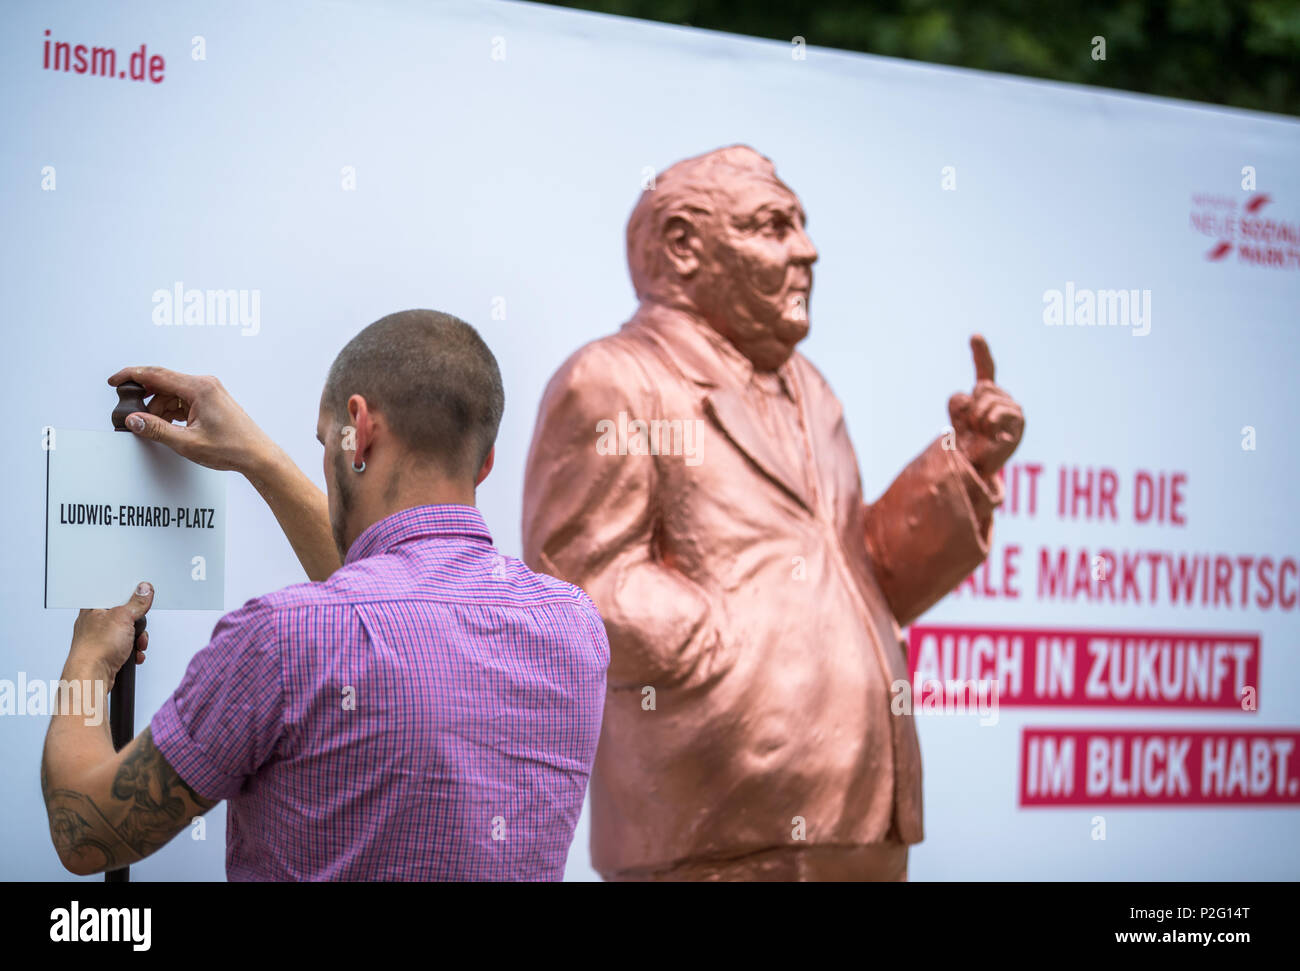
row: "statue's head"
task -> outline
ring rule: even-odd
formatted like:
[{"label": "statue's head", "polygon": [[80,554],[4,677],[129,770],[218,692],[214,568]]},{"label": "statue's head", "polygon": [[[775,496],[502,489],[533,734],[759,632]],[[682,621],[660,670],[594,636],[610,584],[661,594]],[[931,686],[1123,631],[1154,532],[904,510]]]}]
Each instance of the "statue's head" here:
[{"label": "statue's head", "polygon": [[627,226],[627,249],[630,272],[638,298],[683,309],[700,316],[763,371],[781,366],[808,332],[812,266],[818,255],[805,230],[805,214],[795,194],[777,178],[772,162],[747,146],[731,146],[676,163],[656,177],[654,186],[642,193]]}]

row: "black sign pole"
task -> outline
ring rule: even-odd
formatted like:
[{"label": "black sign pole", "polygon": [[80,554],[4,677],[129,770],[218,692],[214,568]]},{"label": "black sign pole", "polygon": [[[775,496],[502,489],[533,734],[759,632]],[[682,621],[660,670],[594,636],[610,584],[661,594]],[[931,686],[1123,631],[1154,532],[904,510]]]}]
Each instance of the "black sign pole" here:
[{"label": "black sign pole", "polygon": [[[134,738],[135,667],[135,646],[146,625],[146,618],[140,618],[135,624],[131,654],[117,674],[110,698],[109,722],[114,749],[119,751]],[[116,388],[119,400],[112,412],[111,419],[115,430],[129,433],[125,421],[131,413],[147,411],[144,400],[145,388],[138,383],[127,381]],[[125,866],[105,873],[105,882],[130,882],[130,866]]]}]

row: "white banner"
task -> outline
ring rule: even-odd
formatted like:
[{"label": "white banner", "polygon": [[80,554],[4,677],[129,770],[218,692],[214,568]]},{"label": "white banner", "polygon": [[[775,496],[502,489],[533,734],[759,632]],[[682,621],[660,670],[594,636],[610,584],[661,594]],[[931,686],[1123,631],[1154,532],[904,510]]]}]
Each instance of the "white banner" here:
[{"label": "white banner", "polygon": [[[501,550],[519,554],[522,468],[542,387],[574,348],[616,329],[636,307],[624,256],[625,221],[646,180],[676,160],[735,142],[758,148],[801,198],[818,253],[805,352],[839,394],[870,498],[947,425],[947,396],[971,385],[969,334],[987,336],[1001,384],[1023,405],[1027,422],[986,569],[924,616],[909,634],[922,671],[999,680],[997,719],[919,710],[927,839],[911,852],[912,879],[1296,879],[1300,874],[1293,738],[1300,724],[1295,416],[1300,410],[1300,123],[1289,119],[510,3],[240,2],[220,6],[192,3],[13,5],[0,14],[0,89],[7,105],[0,159],[7,350],[15,379],[5,505],[0,680],[57,676],[74,615],[42,608],[43,426],[86,426],[114,404],[105,377],[130,363],[215,374],[298,463],[323,482],[314,428],[321,386],[332,357],[359,328],[393,310],[432,306],[473,322],[499,357],[508,395],[495,466],[478,499]],[[5,834],[0,877],[60,878],[35,781],[44,719],[12,717],[0,738],[13,783],[0,798]],[[273,517],[247,482],[230,477],[226,608],[304,578]],[[212,612],[152,617],[150,659],[138,682],[140,718],[158,709],[212,629]],[[222,879],[222,826],[205,842],[182,838],[137,868],[139,879]],[[570,852],[569,878],[591,878],[585,820]]]}]

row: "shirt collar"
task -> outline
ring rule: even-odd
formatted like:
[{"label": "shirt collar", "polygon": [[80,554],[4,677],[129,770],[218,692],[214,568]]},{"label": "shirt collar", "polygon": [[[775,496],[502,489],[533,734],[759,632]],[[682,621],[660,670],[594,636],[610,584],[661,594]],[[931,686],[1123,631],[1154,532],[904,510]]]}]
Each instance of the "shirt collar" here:
[{"label": "shirt collar", "polygon": [[361,559],[385,553],[402,543],[416,538],[453,536],[480,541],[492,545],[492,537],[477,507],[454,504],[438,504],[411,507],[392,514],[368,526],[351,545],[344,562],[348,564]]},{"label": "shirt collar", "polygon": [[[677,309],[646,301],[626,327],[642,326],[651,330],[692,380],[704,386],[715,387],[724,382],[747,390],[754,389],[795,400],[791,379],[793,355],[774,372],[756,372],[751,361],[725,338],[706,323]],[[730,380],[722,379],[724,371]]]}]

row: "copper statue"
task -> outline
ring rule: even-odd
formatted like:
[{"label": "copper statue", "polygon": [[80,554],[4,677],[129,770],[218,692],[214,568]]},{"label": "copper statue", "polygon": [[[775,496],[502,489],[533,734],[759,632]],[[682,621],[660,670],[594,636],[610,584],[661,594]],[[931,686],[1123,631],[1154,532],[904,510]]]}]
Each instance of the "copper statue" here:
[{"label": "copper statue", "polygon": [[952,429],[924,448],[875,503],[866,504],[842,406],[817,369],[794,348],[807,335],[814,250],[797,196],[777,178],[772,162],[746,146],[734,146],[676,163],[642,194],[627,224],[627,256],[640,308],[619,331],[580,348],[556,373],[543,396],[526,469],[523,534],[527,565],[583,587],[600,607],[612,645],[604,723],[591,784],[592,864],[607,879],[906,879],[907,846],[923,839],[919,746],[911,714],[891,714],[891,684],[909,677],[901,630],[979,565],[989,550],[993,511],[1003,498],[997,472],[1019,443],[1024,420],[1017,404],[994,383],[993,362],[982,337],[972,338],[977,384],[949,400]]}]

